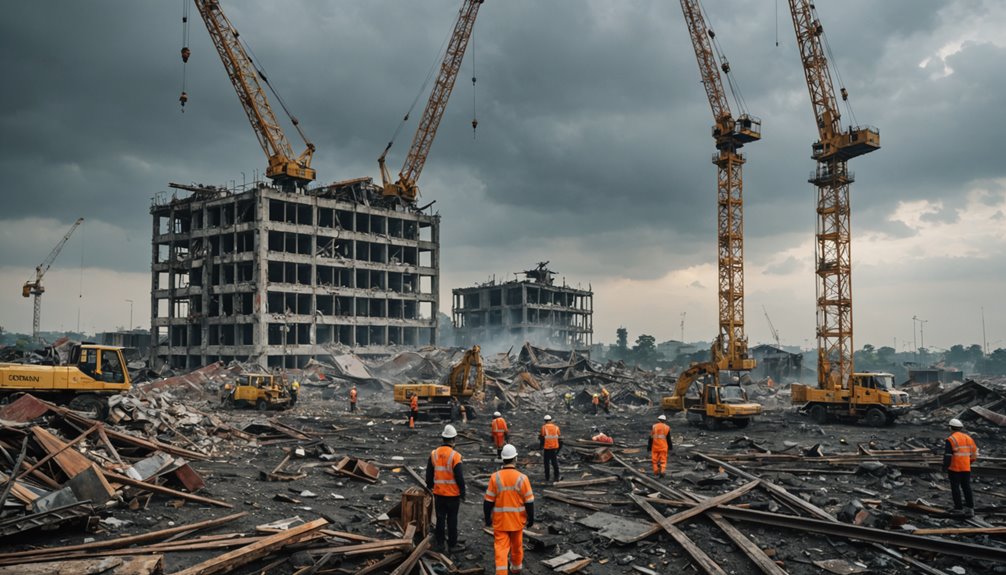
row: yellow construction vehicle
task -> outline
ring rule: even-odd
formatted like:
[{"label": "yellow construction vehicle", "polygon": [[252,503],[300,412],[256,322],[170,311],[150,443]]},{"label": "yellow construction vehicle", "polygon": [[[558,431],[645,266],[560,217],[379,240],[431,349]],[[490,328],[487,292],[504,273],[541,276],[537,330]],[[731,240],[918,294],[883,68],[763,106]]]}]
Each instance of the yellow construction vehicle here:
[{"label": "yellow construction vehicle", "polygon": [[412,396],[417,396],[423,409],[436,417],[453,419],[455,409],[464,406],[468,418],[475,418],[477,409],[473,404],[481,405],[484,398],[485,374],[479,345],[474,345],[471,349],[466,350],[460,361],[453,365],[448,375],[446,384],[430,383],[418,383],[398,384],[394,385],[394,402],[408,406]]},{"label": "yellow construction vehicle", "polygon": [[268,409],[284,409],[291,406],[291,396],[287,388],[270,374],[249,374],[231,390],[225,402],[231,407],[254,407],[262,412]]},{"label": "yellow construction vehicle", "polygon": [[[761,405],[747,401],[746,393],[734,379],[755,367],[755,360],[749,357],[744,325],[743,192],[743,166],[745,159],[739,150],[746,144],[760,140],[760,120],[743,111],[743,99],[739,97],[734,82],[728,82],[742,114],[737,118],[733,116],[720,72],[729,79],[730,66],[720,49],[714,32],[708,27],[698,0],[680,0],[699,68],[701,78],[714,119],[713,134],[716,151],[711,162],[717,166],[717,236],[719,332],[713,343],[710,361],[694,365],[679,375],[674,395],[662,398],[661,405],[664,410],[685,411],[690,423],[703,425],[710,429],[718,429],[725,420],[739,427],[746,427],[753,417],[762,413]],[[703,387],[697,395],[688,398],[687,393],[696,381],[701,381]]]},{"label": "yellow construction vehicle", "polygon": [[861,372],[852,374],[850,386],[819,389],[802,384],[793,383],[791,387],[791,399],[794,404],[803,404],[799,412],[809,415],[815,422],[822,424],[831,420],[864,421],[869,425],[878,427],[894,423],[897,417],[909,411],[912,407],[906,392],[894,389],[894,375],[887,373]]},{"label": "yellow construction vehicle", "polygon": [[65,365],[41,365],[10,363],[0,363],[0,401],[8,401],[19,395],[27,393],[58,403],[65,404],[71,409],[87,413],[90,418],[103,419],[107,416],[108,408],[107,396],[127,391],[132,387],[122,352],[122,348],[92,344],[77,344],[72,348],[69,363]]},{"label": "yellow construction vehicle", "polygon": [[[385,162],[387,154],[394,142],[394,136],[388,143],[378,160],[383,184],[383,196],[388,197],[398,197],[407,202],[414,203],[419,195],[417,183],[425,163],[457,78],[479,9],[485,0],[465,0],[460,10],[437,77],[402,168],[396,181],[392,181]],[[477,125],[477,121],[472,120],[473,130]],[[409,118],[407,113],[402,123]]]}]

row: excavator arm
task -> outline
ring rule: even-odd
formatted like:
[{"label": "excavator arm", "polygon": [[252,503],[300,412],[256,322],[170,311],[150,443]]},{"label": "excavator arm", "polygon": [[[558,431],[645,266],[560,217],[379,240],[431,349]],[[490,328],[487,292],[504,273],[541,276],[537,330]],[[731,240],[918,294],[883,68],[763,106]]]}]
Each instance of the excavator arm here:
[{"label": "excavator arm", "polygon": [[[474,345],[471,349],[467,350],[460,361],[452,367],[449,377],[449,383],[451,396],[460,398],[470,396],[480,398],[484,392],[485,378],[483,363],[480,351],[480,346]],[[470,379],[474,370],[474,380],[469,387]]]},{"label": "excavator arm", "polygon": [[[315,179],[316,173],[310,166],[315,146],[307,140],[296,118],[291,117],[291,121],[306,144],[306,148],[297,158],[270,105],[260,80],[260,75],[252,60],[239,40],[239,33],[224,14],[218,0],[193,0],[200,14],[258,140],[268,159],[267,176],[282,187],[303,187]],[[268,82],[263,75],[261,80]]]},{"label": "excavator arm", "polygon": [[396,181],[392,182],[385,163],[386,155],[394,142],[389,142],[378,160],[383,182],[384,196],[396,196],[413,203],[419,195],[417,183],[425,163],[452,91],[468,45],[478,12],[484,0],[464,0],[456,21],[452,35],[440,67],[439,73],[418,126],[404,164]]}]

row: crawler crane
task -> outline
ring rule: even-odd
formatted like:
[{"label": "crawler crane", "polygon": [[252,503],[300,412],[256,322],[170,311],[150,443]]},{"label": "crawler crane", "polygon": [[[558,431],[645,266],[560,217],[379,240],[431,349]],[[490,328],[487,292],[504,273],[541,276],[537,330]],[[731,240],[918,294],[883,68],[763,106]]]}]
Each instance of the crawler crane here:
[{"label": "crawler crane", "polygon": [[[843,126],[822,38],[824,31],[813,4],[808,0],[789,0],[793,23],[811,102],[819,132],[819,140],[812,145],[812,157],[818,164],[808,181],[817,187],[816,275],[818,364],[816,389],[802,384],[793,384],[790,398],[820,424],[832,418],[857,420],[863,417],[868,424],[878,426],[893,422],[897,416],[909,410],[907,394],[894,389],[892,374],[854,372],[851,262],[850,185],[855,178],[846,165],[849,159],[880,149],[879,131],[873,127]],[[848,91],[842,86],[840,92],[843,101],[848,101]]]},{"label": "crawler crane", "polygon": [[[739,383],[741,374],[755,368],[755,360],[749,357],[744,327],[743,198],[743,182],[742,169],[745,159],[739,151],[745,144],[760,140],[760,120],[743,112],[737,119],[733,117],[720,74],[720,69],[734,90],[729,75],[730,65],[719,51],[714,32],[707,26],[699,0],[681,0],[681,5],[689,31],[702,80],[715,122],[712,132],[717,150],[712,162],[717,166],[717,191],[719,332],[714,341],[709,361],[691,366],[679,376],[674,394],[662,399],[662,407],[667,410],[686,411],[689,422],[716,430],[726,420],[738,427],[746,427],[753,417],[762,413],[761,405],[749,402]],[[702,381],[702,388],[697,398],[687,396],[695,381]],[[734,91],[735,99],[740,107],[743,101]]]}]

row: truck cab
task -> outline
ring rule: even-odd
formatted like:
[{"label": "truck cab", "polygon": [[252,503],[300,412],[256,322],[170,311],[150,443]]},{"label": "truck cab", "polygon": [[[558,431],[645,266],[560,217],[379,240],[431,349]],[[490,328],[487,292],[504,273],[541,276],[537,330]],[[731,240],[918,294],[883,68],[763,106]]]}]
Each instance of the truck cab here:
[{"label": "truck cab", "polygon": [[862,420],[869,425],[877,427],[894,423],[899,416],[909,411],[912,407],[907,393],[895,388],[893,374],[881,372],[856,372],[850,377],[847,388],[825,389],[817,389],[801,384],[792,384],[791,389],[791,399],[794,404],[803,404],[799,412],[808,414],[815,422],[824,423],[832,419],[856,421]]}]

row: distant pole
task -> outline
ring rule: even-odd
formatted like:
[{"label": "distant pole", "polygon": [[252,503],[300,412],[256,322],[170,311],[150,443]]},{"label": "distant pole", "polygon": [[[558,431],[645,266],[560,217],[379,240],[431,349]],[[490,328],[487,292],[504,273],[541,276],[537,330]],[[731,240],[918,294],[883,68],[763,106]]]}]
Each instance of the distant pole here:
[{"label": "distant pole", "polygon": [[928,322],[928,320],[924,320],[920,319],[919,321],[920,327],[919,332],[920,330],[920,339],[922,359],[924,363],[926,356],[926,352],[924,342],[924,324]]},{"label": "distant pole", "polygon": [[984,308],[982,305],[981,310],[981,317],[983,336],[983,349],[984,355],[988,355],[988,345],[986,333],[986,329],[984,312]]},{"label": "distant pole", "polygon": [[129,323],[127,326],[127,331],[131,331],[133,328],[133,307],[134,301],[131,299],[126,299],[130,306],[129,317]]},{"label": "distant pole", "polygon": [[681,319],[680,326],[681,336],[681,340],[683,344],[685,341],[685,322],[686,312],[682,312],[680,315]]},{"label": "distant pole", "polygon": [[918,320],[917,316],[913,315],[913,357],[916,362],[918,362],[918,346],[916,336],[916,322],[920,321]]}]

